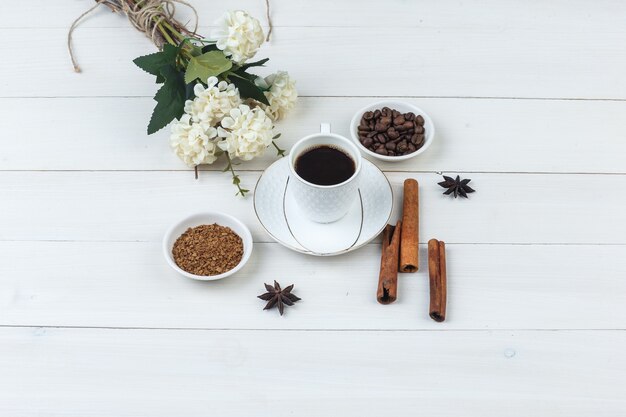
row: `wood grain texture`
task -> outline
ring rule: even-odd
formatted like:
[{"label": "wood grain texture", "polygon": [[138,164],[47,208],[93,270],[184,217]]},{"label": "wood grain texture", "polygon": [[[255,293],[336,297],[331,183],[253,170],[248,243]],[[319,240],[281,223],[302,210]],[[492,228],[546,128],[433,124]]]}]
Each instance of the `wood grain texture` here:
[{"label": "wood grain texture", "polygon": [[[92,0],[32,0],[3,4],[0,31],[6,63],[0,66],[0,118],[3,122],[0,152],[0,416],[6,417],[313,416],[427,415],[437,417],[615,417],[625,415],[626,277],[626,163],[626,77],[626,3],[620,0],[527,2],[500,0],[437,2],[397,0],[315,1],[272,0],[273,39],[258,55],[272,59],[260,74],[286,69],[297,80],[301,98],[294,113],[278,127],[284,149],[329,121],[336,133],[346,135],[352,113],[381,96],[401,96],[430,113],[438,129],[436,141],[426,154],[401,164],[378,164],[389,173],[399,207],[402,181],[411,176],[421,181],[421,241],[435,237],[447,242],[448,305],[446,323],[434,323],[428,316],[427,247],[421,245],[420,273],[400,275],[398,299],[392,306],[378,306],[375,297],[380,246],[375,243],[336,259],[307,257],[271,243],[253,215],[252,199],[238,199],[226,173],[202,172],[198,182],[169,149],[167,130],[148,138],[145,133],[156,89],[152,78],[132,65],[132,59],[155,50],[125,19],[102,8],[85,20],[75,33],[76,54],[84,73],[73,73],[65,45],[68,24],[92,4]],[[256,242],[253,257],[240,274],[220,282],[196,282],[180,277],[164,263],[160,240],[166,228],[186,214],[206,210],[228,211],[250,226]],[[304,299],[283,316],[262,310],[263,282],[295,283],[295,293]],[[468,201],[450,201],[436,184],[439,172],[469,176],[477,191]],[[251,188],[274,157],[270,154],[242,166],[244,183]],[[216,2],[193,1],[201,16],[202,32],[226,7]],[[228,7],[247,9],[264,23],[264,0],[237,0]],[[381,363],[380,351],[394,351]],[[190,16],[180,5],[182,21]]]},{"label": "wood grain texture", "polygon": [[[85,416],[166,417],[183,414],[187,416],[294,416],[311,417],[323,415],[359,416],[372,415],[414,416],[416,409],[433,416],[527,417],[620,416],[626,408],[624,393],[626,359],[612,347],[626,344],[626,333],[598,331],[562,332],[399,332],[329,332],[165,331],[49,329],[0,329],[0,413],[12,417],[48,416],[81,417]],[[393,346],[394,353],[382,363],[377,360],[378,353]]]},{"label": "wood grain texture", "polygon": [[[626,6],[619,0],[597,0],[591,8],[586,0],[553,0],[549,2],[520,2],[516,0],[495,0],[444,2],[389,0],[383,6],[378,0],[360,0],[357,7],[350,1],[321,0],[295,3],[291,0],[271,0],[272,19],[275,27],[384,27],[388,28],[429,26],[442,28],[459,27],[477,30],[493,27],[503,31],[508,27],[539,30],[549,28],[561,30],[579,30],[581,26],[604,29],[619,28],[622,23],[621,14]],[[7,3],[3,8],[4,19],[0,23],[1,28],[31,28],[52,27],[66,29],[70,20],[77,17],[92,5],[87,0],[32,0],[27,3]],[[80,27],[107,28],[129,26],[125,18],[102,7],[85,18]],[[209,0],[192,3],[200,15],[200,25],[208,26],[225,11],[227,6]],[[263,0],[239,0],[230,2],[228,6],[248,11],[265,25],[265,4]],[[193,14],[182,5],[176,8],[181,21],[192,21]],[[68,19],[50,19],[61,11]],[[25,13],[29,13],[28,19],[24,19]]]},{"label": "wood grain texture", "polygon": [[[433,119],[436,126],[436,138],[431,148],[424,155],[399,163],[375,163],[383,169],[399,171],[571,172],[626,173],[623,157],[626,153],[626,124],[621,121],[626,113],[626,102],[456,99],[406,99],[426,110]],[[0,112],[9,123],[5,124],[5,139],[0,154],[0,170],[129,170],[188,169],[169,149],[169,128],[149,137],[145,131],[154,102],[151,98],[59,98],[55,99],[0,99]],[[285,120],[277,124],[277,130],[283,133],[279,143],[287,150],[301,137],[319,131],[319,122],[330,122],[334,132],[349,137],[349,123],[355,111],[381,98],[300,98],[296,108]],[[265,169],[276,157],[270,148],[266,156],[240,165],[241,169]],[[223,164],[217,164],[206,169],[222,170]],[[38,123],[31,123],[35,113]]]},{"label": "wood grain texture", "polygon": [[[231,213],[249,226],[256,241],[271,241],[256,218],[253,209],[253,199],[237,197],[228,173],[203,173],[196,182],[192,172],[1,172],[0,177],[0,209],[4,224],[0,231],[0,240],[74,240],[97,241],[160,241],[166,229],[187,214],[205,210],[214,210]],[[395,201],[394,213],[391,220],[395,222],[399,216],[402,183],[408,175],[415,177],[421,185],[422,221],[421,235],[424,241],[434,236],[448,243],[512,243],[625,244],[626,217],[623,194],[615,191],[626,188],[626,175],[488,174],[471,174],[472,186],[478,191],[466,199],[456,199],[441,194],[443,190],[437,183],[441,177],[433,174],[388,173],[393,188]],[[256,171],[241,174],[243,185],[253,188],[259,176]]]},{"label": "wood grain texture", "polygon": [[[256,244],[250,263],[236,276],[217,282],[197,282],[178,276],[164,261],[160,243],[122,242],[0,242],[3,260],[0,264],[0,325],[240,329],[409,329],[413,330],[560,329],[626,329],[626,314],[620,294],[626,294],[626,247],[597,245],[447,245],[448,306],[446,323],[434,323],[428,316],[429,303],[426,246],[422,245],[420,273],[399,275],[398,299],[393,305],[381,306],[375,301],[381,245],[372,244],[342,257],[320,258],[293,253],[277,244]],[[265,303],[256,298],[273,279],[284,285],[295,284],[294,293],[303,299],[280,317],[276,311],[261,311]]]},{"label": "wood grain texture", "polygon": [[[622,74],[626,72],[626,51],[621,46],[626,29],[618,26],[608,30],[594,25],[592,30],[560,30],[549,27],[541,29],[491,27],[478,30],[474,28],[425,26],[417,28],[335,27],[286,27],[276,31],[274,41],[262,49],[258,57],[272,57],[269,66],[259,71],[260,76],[278,70],[288,70],[297,81],[300,94],[306,96],[410,96],[626,99],[626,82]],[[100,96],[153,96],[155,92],[154,78],[135,67],[131,59],[155,51],[148,39],[140,35],[129,25],[121,28],[82,28],[75,36],[76,55],[83,72],[79,74],[74,73],[67,53],[65,41],[68,31],[64,28],[41,28],[37,30],[39,60],[43,76],[32,76],[20,66],[6,65],[0,85],[1,97]],[[6,52],[15,62],[28,62],[32,50],[23,47],[23,39],[32,37],[32,29],[0,29]],[[398,39],[403,39],[400,48],[388,47],[398,44]],[[594,36],[587,35],[595,29]]]}]

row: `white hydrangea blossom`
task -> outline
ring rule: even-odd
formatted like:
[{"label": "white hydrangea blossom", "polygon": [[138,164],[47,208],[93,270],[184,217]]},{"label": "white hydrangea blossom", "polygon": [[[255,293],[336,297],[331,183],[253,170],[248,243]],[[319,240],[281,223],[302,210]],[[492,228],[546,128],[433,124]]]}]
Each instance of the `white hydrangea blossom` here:
[{"label": "white hydrangea blossom", "polygon": [[225,139],[217,144],[223,150],[227,152],[231,158],[237,158],[244,161],[250,160],[257,156],[262,155],[267,147],[272,144],[273,136],[273,125],[272,121],[262,109],[257,107],[252,109],[246,105],[240,105],[238,108],[231,110],[229,116],[226,116],[218,127],[218,135]]},{"label": "white hydrangea blossom", "polygon": [[238,89],[232,84],[222,81],[220,83],[216,77],[208,77],[206,89],[201,83],[197,83],[194,87],[195,99],[185,101],[184,112],[191,116],[193,122],[202,124],[205,129],[218,123],[227,114],[233,109],[241,104],[241,100]]},{"label": "white hydrangea blossom", "polygon": [[268,91],[264,92],[270,104],[269,106],[265,105],[262,107],[268,115],[273,121],[277,121],[283,118],[287,112],[293,108],[297,99],[298,95],[295,85],[295,80],[291,79],[286,71],[280,71],[265,78],[265,82],[270,86]]},{"label": "white hydrangea blossom", "polygon": [[226,12],[220,19],[215,22],[216,28],[212,30],[210,35],[211,39],[215,40],[217,47],[221,50],[236,63],[241,64],[255,55],[257,51],[264,41],[264,33],[258,20],[251,16],[247,12],[240,10]]},{"label": "white hydrangea blossom", "polygon": [[202,164],[211,164],[217,159],[216,152],[220,151],[217,145],[217,130],[213,127],[204,128],[201,124],[192,122],[190,115],[185,114],[177,121],[173,123],[171,129],[170,144],[176,154],[187,166],[192,167]]}]

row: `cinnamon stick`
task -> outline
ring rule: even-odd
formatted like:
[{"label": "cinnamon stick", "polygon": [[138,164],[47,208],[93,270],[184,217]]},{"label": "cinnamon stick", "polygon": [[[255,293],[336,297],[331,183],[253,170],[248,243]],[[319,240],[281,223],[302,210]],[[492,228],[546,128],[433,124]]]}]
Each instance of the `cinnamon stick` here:
[{"label": "cinnamon stick", "polygon": [[430,293],[430,301],[429,314],[432,319],[438,322],[444,322],[446,315],[447,293],[447,275],[446,266],[445,243],[436,239],[431,239],[428,243],[428,259],[429,271]]},{"label": "cinnamon stick", "polygon": [[414,179],[405,179],[404,184],[403,209],[402,226],[402,233],[400,247],[400,253],[399,272],[410,273],[418,272],[419,266],[419,183]]},{"label": "cinnamon stick", "polygon": [[384,228],[383,235],[381,262],[378,287],[377,292],[377,299],[380,304],[389,304],[397,300],[398,270],[399,252],[400,240],[402,229],[402,222],[398,221],[396,226],[388,225]]}]

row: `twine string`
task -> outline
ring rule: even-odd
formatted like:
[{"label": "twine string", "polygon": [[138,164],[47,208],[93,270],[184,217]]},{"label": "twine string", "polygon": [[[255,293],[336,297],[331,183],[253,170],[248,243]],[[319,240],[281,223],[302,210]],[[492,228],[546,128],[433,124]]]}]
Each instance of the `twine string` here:
[{"label": "twine string", "polygon": [[[101,4],[105,5],[114,12],[125,14],[128,18],[133,27],[147,35],[157,47],[161,48],[165,41],[158,32],[159,24],[165,21],[191,36],[195,36],[198,28],[198,14],[196,9],[189,3],[183,0],[140,0],[136,2],[125,0],[95,0],[96,4],[91,7],[74,20],[68,32],[67,41],[67,45],[69,53],[75,72],[81,72],[81,69],[76,60],[72,45],[72,40],[73,32],[81,21]],[[195,18],[195,22],[193,31],[187,30],[184,25],[175,19],[174,16],[176,9],[175,4],[178,3],[184,5],[190,8],[194,14]]]},{"label": "twine string", "polygon": [[72,63],[74,68],[74,72],[80,73],[81,69],[77,62],[73,53],[72,44],[72,36],[73,32],[79,23],[83,18],[89,14],[99,6],[103,2],[99,0],[96,0],[96,4],[94,5],[86,11],[82,13],[79,17],[74,20],[68,32],[67,41],[67,45]]},{"label": "twine string", "polygon": [[[73,67],[75,72],[80,73],[81,69],[75,57],[72,45],[72,39],[73,33],[80,22],[100,5],[104,5],[116,13],[122,13],[126,15],[134,28],[148,36],[160,50],[165,42],[163,37],[158,31],[159,26],[162,22],[166,22],[191,36],[196,36],[199,18],[197,11],[191,4],[184,0],[137,0],[136,2],[131,0],[95,0],[96,4],[91,7],[74,20],[68,32],[67,41],[67,46]],[[184,5],[191,9],[194,14],[195,20],[193,31],[189,31],[186,26],[175,19],[176,3]],[[270,42],[270,38],[273,27],[270,15],[270,4],[269,0],[265,0],[266,8],[266,16],[269,29],[265,40]]]},{"label": "twine string", "polygon": [[269,42],[273,27],[272,22],[270,15],[270,5],[269,0],[265,0],[266,6],[266,17],[268,24],[268,32],[266,37],[266,41]]}]

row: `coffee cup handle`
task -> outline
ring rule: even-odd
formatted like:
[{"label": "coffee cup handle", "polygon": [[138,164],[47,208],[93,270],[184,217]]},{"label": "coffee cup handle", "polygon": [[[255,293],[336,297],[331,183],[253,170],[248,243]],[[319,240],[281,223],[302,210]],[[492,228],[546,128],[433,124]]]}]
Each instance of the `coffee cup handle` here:
[{"label": "coffee cup handle", "polygon": [[321,123],[320,126],[320,133],[325,134],[330,134],[331,132],[331,127],[330,123]]}]

